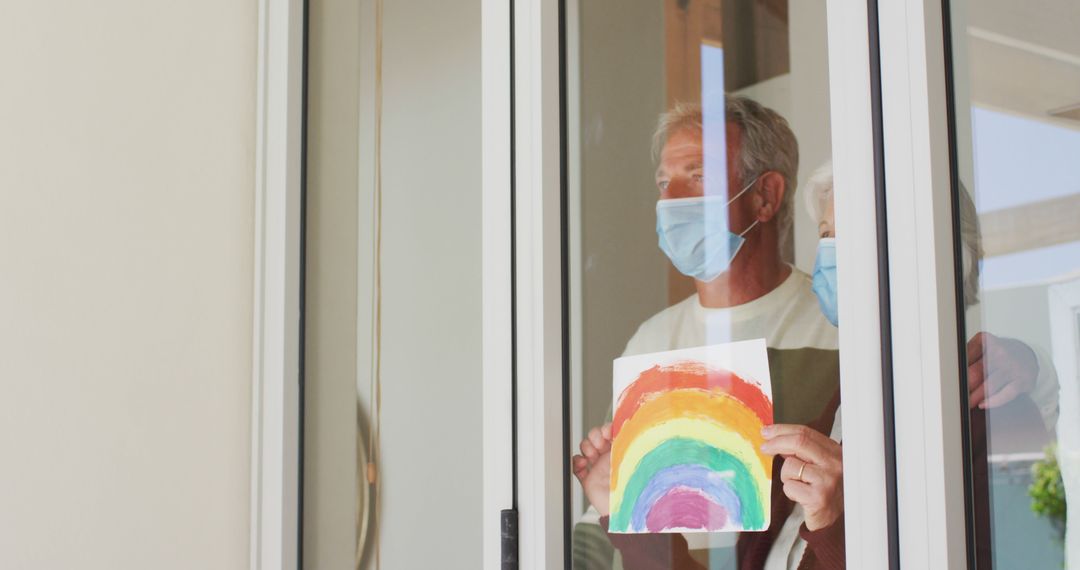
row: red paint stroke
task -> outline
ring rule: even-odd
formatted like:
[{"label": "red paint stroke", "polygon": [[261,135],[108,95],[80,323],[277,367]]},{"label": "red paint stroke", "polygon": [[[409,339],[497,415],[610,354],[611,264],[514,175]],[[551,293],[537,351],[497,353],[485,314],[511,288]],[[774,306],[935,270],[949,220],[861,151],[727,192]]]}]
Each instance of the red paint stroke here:
[{"label": "red paint stroke", "polygon": [[712,369],[697,361],[685,361],[666,366],[656,365],[640,374],[620,395],[612,424],[612,437],[616,436],[625,422],[646,402],[667,392],[680,389],[696,389],[710,391],[719,391],[730,394],[751,409],[764,425],[772,424],[773,408],[772,403],[759,386],[747,381],[730,371],[722,369]]}]

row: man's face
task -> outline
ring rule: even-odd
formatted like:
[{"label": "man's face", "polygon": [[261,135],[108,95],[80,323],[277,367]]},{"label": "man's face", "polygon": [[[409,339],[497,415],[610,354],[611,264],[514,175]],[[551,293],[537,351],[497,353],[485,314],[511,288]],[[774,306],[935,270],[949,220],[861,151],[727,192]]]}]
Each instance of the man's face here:
[{"label": "man's face", "polygon": [[[661,151],[659,165],[655,175],[660,200],[704,196],[704,161],[702,132],[692,129],[684,129],[671,134]],[[741,131],[736,124],[726,123],[727,182],[729,199],[735,196],[748,181],[741,181],[735,165],[741,143]],[[733,232],[749,226],[753,221],[752,201],[746,195],[731,204],[729,218]]]},{"label": "man's face", "polygon": [[660,162],[656,174],[656,183],[660,193],[660,200],[702,196],[704,192],[704,166],[702,136],[700,132],[684,128],[670,136],[661,151]]}]

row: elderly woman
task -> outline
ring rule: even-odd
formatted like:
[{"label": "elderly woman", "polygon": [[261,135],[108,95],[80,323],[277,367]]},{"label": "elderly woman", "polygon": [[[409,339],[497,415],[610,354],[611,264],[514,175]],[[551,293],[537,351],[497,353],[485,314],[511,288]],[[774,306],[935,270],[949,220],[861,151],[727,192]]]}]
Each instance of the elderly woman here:
[{"label": "elderly woman", "polygon": [[[845,569],[843,499],[843,464],[838,390],[820,417],[809,425],[778,424],[764,428],[762,451],[775,455],[771,527],[763,533],[742,533],[737,544],[738,568],[745,570]],[[968,372],[976,495],[975,514],[978,531],[988,533],[990,520],[984,408],[1000,406],[1034,389],[1042,376],[1037,355],[1024,343],[979,332],[968,343]],[[832,194],[833,184],[831,163],[824,164],[811,175],[804,188],[806,206],[818,226],[819,240],[812,285],[823,313],[834,326],[838,325],[835,243],[836,232]],[[705,568],[690,556],[686,541],[679,535],[609,535],[612,544],[621,552],[625,569],[700,569]],[[579,446],[583,454],[573,457],[572,466],[593,506],[602,515],[608,515],[609,454],[611,447],[610,426],[593,428]],[[965,298],[969,306],[976,301],[980,252],[978,222],[973,203],[965,190],[961,192],[961,229]],[[1026,396],[1012,405],[1024,416],[1051,422],[1048,413],[1056,413],[1056,404],[1043,402],[1038,411]],[[975,554],[982,561],[988,561],[990,553],[985,547]],[[993,370],[986,368],[987,360],[994,360]]]}]

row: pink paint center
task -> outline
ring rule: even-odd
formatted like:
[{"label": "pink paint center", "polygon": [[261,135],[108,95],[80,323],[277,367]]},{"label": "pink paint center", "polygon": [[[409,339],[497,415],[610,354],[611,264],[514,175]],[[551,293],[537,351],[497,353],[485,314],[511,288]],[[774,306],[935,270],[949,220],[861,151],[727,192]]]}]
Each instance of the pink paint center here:
[{"label": "pink paint center", "polygon": [[720,530],[726,525],[728,518],[727,510],[698,491],[684,487],[676,487],[657,500],[650,509],[646,518],[646,526],[649,532],[657,532],[674,529]]}]

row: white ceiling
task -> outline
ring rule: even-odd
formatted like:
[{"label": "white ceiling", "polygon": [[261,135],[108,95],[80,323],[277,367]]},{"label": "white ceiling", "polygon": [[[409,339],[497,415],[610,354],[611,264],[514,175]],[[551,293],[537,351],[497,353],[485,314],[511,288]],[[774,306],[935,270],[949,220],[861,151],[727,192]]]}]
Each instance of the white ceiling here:
[{"label": "white ceiling", "polygon": [[[1074,129],[1080,129],[1080,121],[1054,117],[1051,112],[1080,103],[1080,35],[1076,27],[1080,20],[1080,0],[1040,0],[1036,2],[1017,2],[1013,0],[968,1],[954,13],[954,21],[967,29],[967,66],[961,60],[964,52],[958,51],[958,71],[967,67],[970,92],[973,101],[984,106],[1045,120]],[[957,81],[964,80],[964,75],[957,75]]]}]

